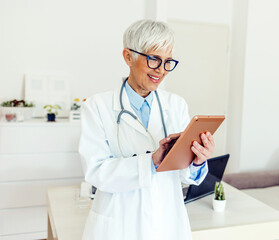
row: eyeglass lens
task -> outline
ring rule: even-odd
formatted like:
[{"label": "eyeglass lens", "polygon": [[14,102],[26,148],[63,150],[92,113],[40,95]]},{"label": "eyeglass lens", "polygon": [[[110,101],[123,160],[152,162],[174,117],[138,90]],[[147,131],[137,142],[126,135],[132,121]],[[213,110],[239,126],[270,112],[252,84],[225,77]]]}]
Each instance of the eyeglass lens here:
[{"label": "eyeglass lens", "polygon": [[[153,69],[155,69],[159,67],[161,65],[162,61],[161,59],[156,57],[150,56],[149,57],[147,60],[148,66]],[[176,65],[176,62],[173,60],[166,60],[164,64],[164,67],[166,71],[170,71],[174,69]]]}]

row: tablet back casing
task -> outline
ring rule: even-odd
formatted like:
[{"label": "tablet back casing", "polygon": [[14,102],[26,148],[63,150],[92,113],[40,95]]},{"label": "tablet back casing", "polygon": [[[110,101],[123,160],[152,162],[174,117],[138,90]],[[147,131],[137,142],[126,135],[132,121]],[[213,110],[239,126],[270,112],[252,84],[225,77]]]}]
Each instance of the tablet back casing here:
[{"label": "tablet back casing", "polygon": [[190,123],[188,125],[185,130],[173,146],[165,157],[163,161],[158,168],[157,171],[158,172],[182,169],[186,168],[190,165],[194,158],[194,154],[191,149],[193,142],[196,141],[200,144],[202,144],[200,137],[201,134],[209,131],[213,135],[218,128],[224,120],[226,116],[194,116]]}]

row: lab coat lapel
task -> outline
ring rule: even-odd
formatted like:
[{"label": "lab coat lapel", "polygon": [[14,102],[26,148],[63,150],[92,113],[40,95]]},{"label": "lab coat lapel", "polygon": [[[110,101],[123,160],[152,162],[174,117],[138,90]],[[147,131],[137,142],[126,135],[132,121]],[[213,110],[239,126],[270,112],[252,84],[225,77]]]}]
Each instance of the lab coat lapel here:
[{"label": "lab coat lapel", "polygon": [[[148,127],[149,132],[151,133],[155,140],[155,142],[156,142],[162,139],[165,137],[164,134],[163,125],[162,121],[161,116],[159,105],[157,98],[154,91],[154,95],[151,109]],[[164,100],[164,94],[159,90],[157,90],[161,103],[163,114],[164,120],[166,125],[167,125],[167,121],[168,117],[167,110],[169,106],[168,102]],[[167,126],[166,126],[166,130],[168,131]]]},{"label": "lab coat lapel", "polygon": [[[121,115],[120,126],[121,128],[121,122],[123,121],[130,125],[132,128],[145,135],[146,136],[148,136],[148,134],[142,125],[136,120],[133,117],[126,113],[125,113]],[[121,86],[114,90],[114,111],[117,111],[117,117],[121,110],[120,101],[120,94]],[[137,116],[133,109],[131,108],[128,96],[125,89],[123,89],[122,98],[124,109],[132,113]]]}]

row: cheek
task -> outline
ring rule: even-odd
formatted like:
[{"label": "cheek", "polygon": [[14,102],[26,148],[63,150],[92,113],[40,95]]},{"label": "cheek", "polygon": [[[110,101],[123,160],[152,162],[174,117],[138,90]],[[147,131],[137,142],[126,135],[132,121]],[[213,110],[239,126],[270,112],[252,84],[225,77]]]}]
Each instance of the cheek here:
[{"label": "cheek", "polygon": [[148,69],[145,68],[147,67],[143,64],[137,64],[134,68],[135,72],[138,74],[145,74],[146,73]]}]

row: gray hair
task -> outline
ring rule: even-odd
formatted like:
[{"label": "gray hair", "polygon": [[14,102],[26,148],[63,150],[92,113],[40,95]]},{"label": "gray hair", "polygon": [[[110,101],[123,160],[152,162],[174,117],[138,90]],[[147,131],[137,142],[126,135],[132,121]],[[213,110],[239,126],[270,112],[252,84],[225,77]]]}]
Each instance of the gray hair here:
[{"label": "gray hair", "polygon": [[[165,49],[169,48],[173,49],[174,45],[174,33],[166,23],[156,21],[148,20],[141,20],[134,23],[128,27],[124,33],[123,38],[123,44],[124,48],[129,48],[135,50],[139,52],[147,52],[151,49],[157,50],[160,49]],[[138,56],[133,54],[134,59]]]}]

